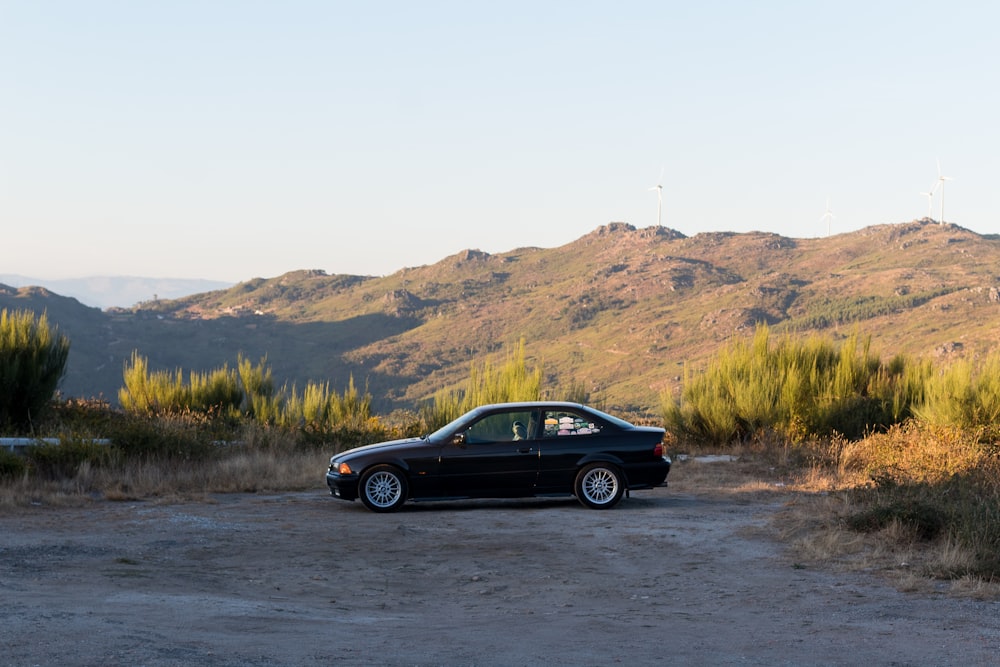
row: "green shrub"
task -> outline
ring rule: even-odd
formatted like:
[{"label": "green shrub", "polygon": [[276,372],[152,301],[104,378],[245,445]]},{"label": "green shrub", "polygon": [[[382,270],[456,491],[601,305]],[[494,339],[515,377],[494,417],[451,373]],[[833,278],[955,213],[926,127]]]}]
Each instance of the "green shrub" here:
[{"label": "green shrub", "polygon": [[27,469],[27,461],[21,456],[5,449],[0,449],[0,480],[18,478],[23,476]]},{"label": "green shrub", "polygon": [[244,402],[242,406],[243,413],[260,424],[276,424],[280,420],[283,403],[282,398],[276,393],[271,370],[266,364],[266,356],[262,358],[256,366],[251,365],[250,361],[240,354],[237,361],[237,368],[244,396]]},{"label": "green shrub", "polygon": [[45,420],[37,430],[44,435],[52,435],[58,433],[70,433],[102,439],[116,421],[124,417],[122,411],[111,406],[109,402],[96,398],[86,399],[71,398],[64,400],[52,401]]},{"label": "green shrub", "polygon": [[914,384],[906,374],[906,364],[898,358],[885,365],[870,352],[870,340],[851,335],[838,347],[818,336],[797,342],[785,336],[772,346],[767,326],[759,326],[751,340],[735,340],[714,358],[703,373],[697,374],[687,369],[680,400],[666,394],[661,395],[662,414],[667,427],[683,436],[720,443],[752,437],[763,431],[775,431],[799,443],[810,436],[839,433],[852,438],[861,436],[870,429],[883,428],[899,421],[908,414]]},{"label": "green shrub", "polygon": [[188,414],[153,417],[130,415],[116,423],[107,435],[115,449],[127,459],[187,461],[205,460],[214,455],[217,449],[214,444],[219,434],[211,429],[213,425],[202,416]]},{"label": "green shrub", "polygon": [[887,498],[867,503],[865,507],[847,517],[846,523],[851,529],[861,532],[875,532],[886,528],[894,522],[901,524],[911,529],[919,539],[929,541],[937,538],[943,533],[948,523],[948,518],[944,509],[932,499],[923,497],[927,493],[922,489],[903,485],[896,492],[886,494]]},{"label": "green shrub", "polygon": [[473,364],[464,387],[458,390],[439,390],[421,410],[421,416],[428,430],[434,430],[448,423],[462,414],[480,405],[505,402],[538,400],[541,396],[542,370],[540,366],[528,370],[525,360],[525,343],[523,339],[512,348],[504,364],[497,367],[488,359],[480,364]]},{"label": "green shrub", "polygon": [[168,371],[151,371],[146,358],[133,351],[130,362],[126,365],[123,376],[124,386],[119,392],[119,402],[126,411],[133,414],[153,416],[174,415],[196,412],[227,418],[238,418],[244,399],[244,394],[239,382],[239,373],[225,366],[205,373],[191,372],[186,383],[182,371],[178,369],[172,373]]},{"label": "green shrub", "polygon": [[54,480],[71,479],[76,475],[82,464],[86,463],[94,467],[100,467],[109,463],[111,452],[107,444],[100,444],[90,439],[64,438],[57,444],[46,443],[27,447],[25,451],[25,457],[32,471],[41,478]]},{"label": "green shrub", "polygon": [[5,309],[0,312],[0,428],[5,426],[22,433],[30,432],[53,397],[57,387],[64,374],[70,347],[70,341],[55,329],[49,326],[46,313],[37,318],[31,311],[17,311],[10,313]]},{"label": "green shrub", "polygon": [[915,406],[913,412],[919,419],[933,425],[954,427],[972,430],[982,430],[985,438],[996,437],[1000,428],[1000,354],[993,352],[977,365],[968,360],[959,360],[938,373],[929,373],[925,381],[922,399]]}]

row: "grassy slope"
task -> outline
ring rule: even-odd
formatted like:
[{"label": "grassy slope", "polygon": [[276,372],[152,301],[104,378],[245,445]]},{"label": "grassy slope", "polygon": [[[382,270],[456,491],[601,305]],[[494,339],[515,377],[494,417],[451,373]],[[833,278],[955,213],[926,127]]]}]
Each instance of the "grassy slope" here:
[{"label": "grassy slope", "polygon": [[351,373],[360,384],[367,381],[381,408],[410,404],[466,377],[470,364],[489,354],[502,355],[506,345],[524,336],[530,359],[543,363],[549,389],[582,383],[596,400],[610,406],[654,410],[659,390],[675,388],[684,363],[700,364],[731,336],[749,334],[757,322],[766,321],[777,331],[811,332],[820,326],[825,335],[840,337],[856,329],[872,336],[874,349],[884,355],[980,355],[997,346],[999,305],[995,300],[1000,242],[955,226],[918,222],[873,227],[822,239],[790,239],[767,233],[711,233],[687,238],[666,228],[637,230],[616,222],[557,249],[522,248],[494,255],[468,250],[431,265],[405,269],[384,278],[332,275],[302,270],[271,279],[255,279],[225,290],[108,313],[88,309],[54,308],[55,298],[26,297],[23,290],[0,293],[0,307],[44,309],[72,337],[71,369],[63,388],[70,394],[113,394],[121,383],[121,365],[136,348],[156,367],[202,369],[234,364],[238,351],[255,361],[266,354],[276,377],[303,385],[306,380],[330,381],[332,388],[342,389]]}]

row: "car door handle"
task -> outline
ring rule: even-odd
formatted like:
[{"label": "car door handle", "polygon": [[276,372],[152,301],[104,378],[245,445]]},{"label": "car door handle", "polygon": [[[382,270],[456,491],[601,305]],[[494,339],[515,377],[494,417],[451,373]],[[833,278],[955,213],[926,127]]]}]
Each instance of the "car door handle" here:
[{"label": "car door handle", "polygon": [[517,452],[523,454],[529,454],[533,452],[533,448],[528,447],[530,448],[521,448],[517,449]]}]

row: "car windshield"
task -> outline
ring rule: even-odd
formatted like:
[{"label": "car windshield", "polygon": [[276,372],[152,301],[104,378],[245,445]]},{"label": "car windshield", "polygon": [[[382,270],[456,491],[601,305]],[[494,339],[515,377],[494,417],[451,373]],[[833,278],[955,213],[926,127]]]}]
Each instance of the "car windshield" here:
[{"label": "car windshield", "polygon": [[483,411],[478,408],[466,413],[425,437],[432,441],[437,441],[444,440],[456,433],[465,429],[466,425],[475,420]]}]

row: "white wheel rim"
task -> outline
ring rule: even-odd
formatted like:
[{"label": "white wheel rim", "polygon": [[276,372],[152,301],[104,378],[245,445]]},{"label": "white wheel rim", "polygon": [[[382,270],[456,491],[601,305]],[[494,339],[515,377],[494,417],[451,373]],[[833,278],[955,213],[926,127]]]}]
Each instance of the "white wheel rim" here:
[{"label": "white wheel rim", "polygon": [[402,486],[397,476],[388,472],[378,472],[369,477],[365,485],[365,494],[372,504],[382,508],[391,507],[398,499],[402,491]]},{"label": "white wheel rim", "polygon": [[587,473],[583,481],[582,487],[583,493],[588,500],[596,504],[604,504],[612,500],[616,495],[618,488],[618,481],[616,476],[609,470],[605,468],[597,468]]}]

